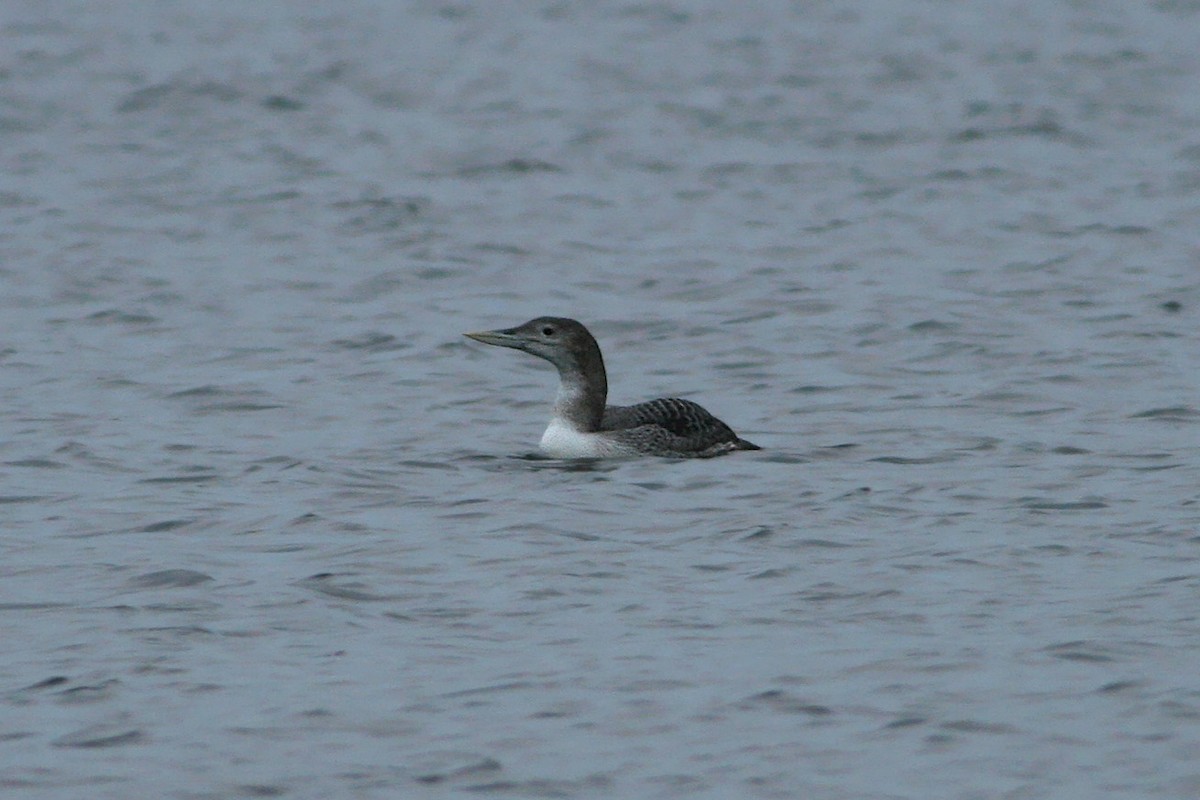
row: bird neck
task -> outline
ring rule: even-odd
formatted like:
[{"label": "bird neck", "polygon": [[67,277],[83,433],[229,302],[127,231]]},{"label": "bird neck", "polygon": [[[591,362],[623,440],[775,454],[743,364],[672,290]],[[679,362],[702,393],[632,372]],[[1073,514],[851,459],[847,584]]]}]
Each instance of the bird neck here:
[{"label": "bird neck", "polygon": [[592,348],[587,348],[576,357],[558,365],[560,382],[554,408],[554,416],[576,430],[583,432],[594,432],[600,430],[606,404],[607,390],[606,374],[599,348],[593,344]]}]

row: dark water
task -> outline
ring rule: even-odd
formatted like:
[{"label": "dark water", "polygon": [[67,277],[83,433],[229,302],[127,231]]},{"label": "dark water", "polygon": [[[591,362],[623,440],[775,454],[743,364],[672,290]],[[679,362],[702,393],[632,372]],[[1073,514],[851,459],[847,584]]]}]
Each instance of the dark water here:
[{"label": "dark water", "polygon": [[[1197,2],[893,3],[106,3],[9,1],[0,6],[0,401],[0,788],[5,797],[893,798],[1191,798],[1200,795],[1200,335],[1200,61]],[[555,379],[543,362],[463,340],[461,331],[512,325],[545,312],[584,319],[604,345],[615,403],[668,394],[694,397],[766,450],[708,461],[572,464],[526,459],[540,435]]]}]

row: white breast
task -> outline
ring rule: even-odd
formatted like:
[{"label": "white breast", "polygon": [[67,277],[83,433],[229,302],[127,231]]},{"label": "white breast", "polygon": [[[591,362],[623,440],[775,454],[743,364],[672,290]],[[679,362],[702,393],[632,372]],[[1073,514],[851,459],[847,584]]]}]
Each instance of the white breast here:
[{"label": "white breast", "polygon": [[582,432],[556,416],[551,420],[540,441],[540,448],[548,455],[555,458],[598,458],[613,455],[611,445],[601,434]]}]

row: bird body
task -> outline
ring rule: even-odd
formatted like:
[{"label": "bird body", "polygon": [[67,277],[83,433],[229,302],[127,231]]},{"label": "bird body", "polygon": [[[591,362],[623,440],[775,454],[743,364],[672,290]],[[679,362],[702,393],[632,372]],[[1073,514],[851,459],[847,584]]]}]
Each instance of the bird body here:
[{"label": "bird body", "polygon": [[593,336],[581,323],[567,318],[540,317],[515,328],[464,334],[480,342],[522,350],[552,362],[558,369],[560,381],[552,418],[539,443],[544,453],[557,458],[602,458],[653,455],[675,457],[710,457],[738,450],[761,449],[736,435],[729,426],[692,401],[675,398],[662,398],[630,406],[607,406],[607,377],[600,349]]}]

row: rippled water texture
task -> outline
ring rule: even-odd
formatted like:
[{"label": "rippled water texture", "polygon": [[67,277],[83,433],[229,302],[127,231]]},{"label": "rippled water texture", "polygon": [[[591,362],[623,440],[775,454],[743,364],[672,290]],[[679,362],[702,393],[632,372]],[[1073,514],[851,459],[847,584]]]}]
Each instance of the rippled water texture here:
[{"label": "rippled water texture", "polygon": [[[1200,796],[1200,238],[1200,5],[1195,2],[353,2],[158,3],[9,0],[0,5],[0,400],[0,793],[6,798],[803,798],[807,800],[1193,798]],[[460,332],[513,325],[544,312],[584,319],[605,347],[614,403],[674,394],[698,400],[766,450],[711,460],[574,464],[532,459],[555,383],[545,362],[465,340]]]}]

